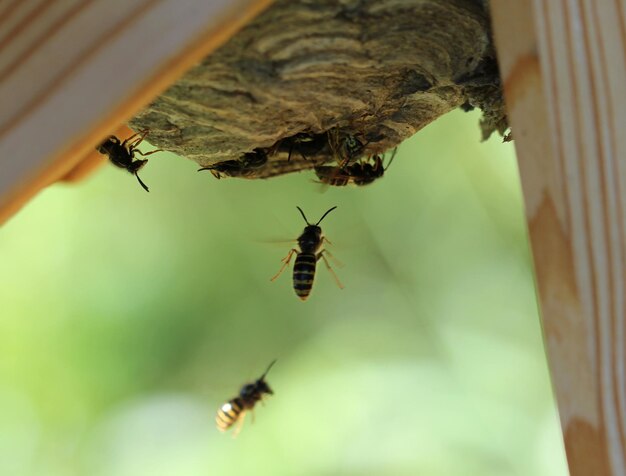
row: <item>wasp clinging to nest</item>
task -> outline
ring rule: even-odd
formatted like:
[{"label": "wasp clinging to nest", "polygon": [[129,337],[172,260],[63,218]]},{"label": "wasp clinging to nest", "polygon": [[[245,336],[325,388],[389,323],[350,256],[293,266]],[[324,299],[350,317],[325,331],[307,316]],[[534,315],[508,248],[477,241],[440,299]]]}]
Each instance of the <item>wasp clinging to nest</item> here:
[{"label": "wasp clinging to nest", "polygon": [[333,128],[327,132],[328,136],[328,142],[338,164],[343,169],[352,162],[357,160],[362,156],[365,149],[369,142],[364,143],[354,135],[344,133],[338,128]]},{"label": "wasp clinging to nest", "polygon": [[349,184],[353,184],[357,186],[362,186],[370,184],[383,176],[385,172],[391,164],[395,156],[397,148],[395,148],[386,166],[384,166],[384,156],[377,154],[368,158],[359,160],[352,164],[344,167],[338,166],[315,166],[314,169],[319,181],[324,184],[334,186],[345,186]]},{"label": "wasp clinging to nest", "polygon": [[150,130],[146,129],[137,133],[122,141],[115,136],[110,136],[95,149],[103,155],[107,155],[111,163],[116,166],[125,169],[136,177],[141,186],[149,193],[149,189],[139,177],[138,172],[148,161],[147,159],[139,160],[134,159],[135,154],[146,156],[162,151],[159,149],[144,153],[137,149],[139,145],[145,138],[148,134]]},{"label": "wasp clinging to nest", "polygon": [[290,161],[294,152],[298,153],[304,160],[308,160],[308,157],[314,156],[320,153],[328,144],[328,138],[326,133],[320,134],[316,134],[301,132],[290,137],[282,139],[278,144],[279,150],[288,152],[287,161]]},{"label": "wasp clinging to nest", "polygon": [[215,178],[220,179],[222,175],[231,177],[250,178],[254,177],[258,172],[268,161],[268,153],[266,149],[257,148],[250,152],[243,154],[238,160],[226,160],[197,170],[200,171],[209,170]]}]

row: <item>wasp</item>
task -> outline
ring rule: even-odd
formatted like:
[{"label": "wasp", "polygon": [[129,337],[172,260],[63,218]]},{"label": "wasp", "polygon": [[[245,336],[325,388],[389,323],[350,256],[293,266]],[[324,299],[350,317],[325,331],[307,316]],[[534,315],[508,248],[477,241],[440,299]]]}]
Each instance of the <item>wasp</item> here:
[{"label": "wasp", "polygon": [[309,297],[313,285],[317,260],[322,259],[338,285],[342,289],[344,287],[339,280],[329,263],[325,255],[328,254],[332,259],[332,255],[328,250],[321,248],[324,242],[331,243],[323,236],[319,223],[332,211],[338,207],[336,205],[325,212],[318,222],[314,225],[310,224],[301,208],[297,207],[307,225],[297,240],[299,250],[293,247],[282,261],[283,265],[276,275],[271,278],[272,281],[276,280],[288,265],[293,255],[296,254],[296,258],[293,270],[293,286],[296,294],[303,302]]},{"label": "wasp", "polygon": [[248,152],[242,155],[239,159],[223,161],[197,170],[200,171],[209,170],[215,178],[220,179],[222,174],[231,177],[249,178],[254,176],[259,168],[263,167],[268,162],[268,154],[264,149],[256,148],[252,152]]},{"label": "wasp", "polygon": [[280,141],[280,149],[288,151],[287,161],[290,161],[294,151],[298,152],[304,160],[308,160],[307,156],[313,156],[318,154],[325,148],[328,143],[327,134],[312,134],[301,132]]},{"label": "wasp", "polygon": [[342,133],[338,128],[334,128],[328,131],[328,142],[341,168],[343,169],[350,163],[360,158],[369,142],[364,143],[355,136],[354,135]]},{"label": "wasp", "polygon": [[123,168],[134,175],[145,191],[149,192],[149,188],[145,184],[139,177],[138,172],[148,161],[147,159],[139,160],[141,159],[133,160],[136,153],[142,156],[146,156],[162,151],[159,149],[144,153],[137,149],[139,145],[145,138],[148,134],[150,130],[146,129],[137,133],[122,141],[115,136],[110,136],[95,149],[103,155],[107,155],[112,164],[118,167]]},{"label": "wasp", "polygon": [[255,381],[244,385],[238,393],[240,394],[222,405],[219,409],[216,416],[216,424],[219,431],[226,431],[239,420],[239,425],[235,434],[236,435],[241,427],[246,411],[252,410],[257,402],[262,400],[265,394],[273,395],[273,392],[265,380],[265,377],[277,360],[273,360],[270,364],[262,376]]},{"label": "wasp", "polygon": [[383,163],[384,157],[377,154],[365,160],[361,160],[351,165],[346,166],[345,168],[328,166],[315,166],[314,170],[321,183],[333,186],[345,186],[351,183],[357,186],[362,186],[370,184],[383,176],[385,172],[391,164],[395,156],[397,148],[393,152],[391,158],[385,167]]}]

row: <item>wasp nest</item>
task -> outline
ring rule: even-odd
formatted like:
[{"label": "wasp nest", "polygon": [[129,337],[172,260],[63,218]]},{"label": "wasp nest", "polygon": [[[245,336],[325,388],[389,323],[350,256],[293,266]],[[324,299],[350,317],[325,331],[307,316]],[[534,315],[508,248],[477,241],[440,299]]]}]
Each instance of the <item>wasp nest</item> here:
[{"label": "wasp nest", "polygon": [[[130,122],[135,129],[150,128],[150,142],[157,146],[193,160],[204,167],[227,161],[234,170],[242,158],[268,157],[267,163],[259,161],[247,178],[265,177],[306,169],[335,159],[343,140],[355,141],[363,146],[359,152],[365,156],[382,152],[395,146],[438,117],[455,108],[483,108],[484,116],[481,124],[484,138],[496,130],[502,134],[507,127],[487,8],[481,0],[279,0],[238,33],[225,45],[202,61]],[[334,137],[337,144],[327,144]]]}]

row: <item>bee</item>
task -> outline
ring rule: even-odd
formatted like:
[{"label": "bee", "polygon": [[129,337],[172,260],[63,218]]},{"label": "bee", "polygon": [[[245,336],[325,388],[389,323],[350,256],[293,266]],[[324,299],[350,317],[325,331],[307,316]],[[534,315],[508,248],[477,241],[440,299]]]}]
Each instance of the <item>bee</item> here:
[{"label": "bee", "polygon": [[144,153],[137,149],[139,145],[145,138],[148,134],[150,130],[146,129],[137,133],[122,141],[115,136],[110,136],[102,143],[96,147],[97,151],[104,155],[107,155],[112,164],[118,167],[123,168],[134,175],[145,191],[149,192],[149,189],[139,177],[138,172],[148,161],[147,159],[141,160],[134,160],[135,153],[146,156],[163,151],[159,149]]},{"label": "bee", "polygon": [[386,167],[383,163],[384,158],[377,154],[365,160],[361,160],[344,168],[328,166],[318,166],[314,167],[315,172],[320,182],[327,185],[336,186],[345,186],[351,183],[357,186],[362,186],[370,184],[383,176],[393,160],[395,156],[397,148],[395,148]]},{"label": "bee", "polygon": [[249,178],[254,176],[259,168],[263,167],[268,162],[268,154],[264,149],[256,148],[252,152],[248,152],[242,155],[239,159],[223,161],[197,170],[200,171],[209,170],[215,178],[220,179],[222,174],[228,176],[232,177]]},{"label": "bee", "polygon": [[288,265],[293,255],[296,254],[296,258],[293,270],[293,286],[296,294],[303,302],[309,297],[313,285],[317,261],[322,258],[327,268],[333,276],[338,286],[343,290],[343,286],[334,272],[325,255],[328,254],[332,259],[332,255],[328,250],[321,248],[324,242],[331,243],[322,234],[322,229],[317,225],[332,211],[338,207],[334,206],[324,213],[324,214],[315,225],[310,224],[301,208],[297,207],[307,225],[297,240],[299,248],[299,250],[293,247],[282,261],[283,265],[276,275],[271,278],[271,282],[277,279]]},{"label": "bee", "polygon": [[246,411],[252,410],[257,402],[262,400],[265,394],[273,395],[273,392],[265,380],[265,377],[276,361],[275,359],[270,364],[262,376],[255,381],[244,385],[238,393],[240,394],[222,405],[219,409],[216,416],[216,423],[218,430],[225,431],[238,421],[240,422],[235,434],[236,435],[240,429],[244,419]]}]

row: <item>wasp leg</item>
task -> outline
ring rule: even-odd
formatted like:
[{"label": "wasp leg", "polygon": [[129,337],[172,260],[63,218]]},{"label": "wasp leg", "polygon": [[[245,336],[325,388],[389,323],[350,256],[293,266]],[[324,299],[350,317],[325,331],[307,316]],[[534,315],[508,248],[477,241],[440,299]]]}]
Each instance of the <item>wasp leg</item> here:
[{"label": "wasp leg", "polygon": [[298,249],[292,248],[289,252],[286,257],[282,259],[283,264],[278,273],[271,278],[270,281],[273,281],[277,279],[288,265],[294,253],[298,253]]},{"label": "wasp leg", "polygon": [[[289,139],[289,148],[287,161],[289,162],[292,156],[295,147],[298,145],[302,144],[302,141],[295,138],[295,136]],[[308,160],[307,158],[302,151],[298,148],[298,152],[302,157],[304,160]]]},{"label": "wasp leg", "polygon": [[338,277],[330,265],[330,264],[327,259],[324,255],[324,253],[328,253],[327,249],[322,251],[318,253],[317,257],[318,261],[321,258],[324,262],[327,268],[334,278],[337,284],[340,289],[344,289],[344,286],[340,281]]},{"label": "wasp leg", "polygon": [[243,426],[244,420],[246,415],[246,411],[243,411],[240,415],[236,426],[234,430],[233,431],[233,438],[236,438],[241,430]]},{"label": "wasp leg", "polygon": [[126,145],[129,149],[133,149],[137,147],[145,138],[149,133],[149,129],[144,129],[139,132],[134,134],[121,143],[122,145]]},{"label": "wasp leg", "polygon": [[[342,159],[341,163],[339,164],[338,169],[339,170],[343,171],[346,168],[350,161],[350,157],[346,157],[346,158],[341,157]],[[339,173],[338,171],[337,173]]]},{"label": "wasp leg", "polygon": [[122,146],[126,146],[130,147],[131,146],[131,142],[134,142],[133,143],[137,141],[141,142],[147,133],[143,135],[143,130],[142,132],[136,133],[132,135],[123,141],[121,143]]},{"label": "wasp leg", "polygon": [[219,180],[221,177],[221,176],[219,172],[215,170],[215,166],[212,165],[212,166],[203,167],[197,170],[198,172],[202,171],[209,170],[214,177]]},{"label": "wasp leg", "polygon": [[120,143],[120,145],[125,146],[132,141],[139,137],[142,134],[136,133],[135,133]]},{"label": "wasp leg", "polygon": [[147,156],[158,152],[162,152],[164,150],[160,149],[158,149],[145,153],[141,152],[143,151],[138,150],[134,150],[134,152],[139,154],[142,156]]},{"label": "wasp leg", "polygon": [[392,152],[391,157],[387,165],[384,169],[384,170],[388,170],[387,169],[391,164],[396,155],[398,148],[399,147],[395,147]]},{"label": "wasp leg", "polygon": [[289,162],[291,158],[294,146],[294,142],[291,142],[288,154],[288,157],[287,161]]},{"label": "wasp leg", "polygon": [[341,268],[345,266],[345,264],[335,257],[328,249],[324,249],[323,252],[329,256],[337,266]]}]

